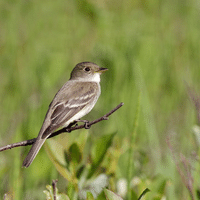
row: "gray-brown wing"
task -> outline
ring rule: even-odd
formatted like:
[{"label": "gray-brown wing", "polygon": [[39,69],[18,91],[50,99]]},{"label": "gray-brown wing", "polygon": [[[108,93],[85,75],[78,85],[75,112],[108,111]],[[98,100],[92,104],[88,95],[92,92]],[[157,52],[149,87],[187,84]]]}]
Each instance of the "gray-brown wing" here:
[{"label": "gray-brown wing", "polygon": [[[70,86],[70,90],[67,88],[60,91],[54,99],[56,99],[52,102],[50,110],[51,108],[52,110],[50,118],[50,125],[48,128],[48,133],[50,130],[53,131],[57,129],[62,126],[64,126],[66,122],[70,120],[72,117],[85,108],[91,103],[91,104],[98,99],[99,87],[97,83],[91,82],[81,82],[83,83],[79,83],[80,87],[76,85],[74,88]],[[43,137],[46,134],[44,133]]]}]

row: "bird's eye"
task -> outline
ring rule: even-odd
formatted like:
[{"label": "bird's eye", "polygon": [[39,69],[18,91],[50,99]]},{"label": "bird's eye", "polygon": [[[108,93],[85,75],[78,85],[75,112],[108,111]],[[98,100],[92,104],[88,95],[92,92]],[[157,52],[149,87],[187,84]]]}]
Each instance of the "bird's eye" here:
[{"label": "bird's eye", "polygon": [[87,67],[86,66],[85,71],[89,72],[91,70],[89,69],[91,68]]}]

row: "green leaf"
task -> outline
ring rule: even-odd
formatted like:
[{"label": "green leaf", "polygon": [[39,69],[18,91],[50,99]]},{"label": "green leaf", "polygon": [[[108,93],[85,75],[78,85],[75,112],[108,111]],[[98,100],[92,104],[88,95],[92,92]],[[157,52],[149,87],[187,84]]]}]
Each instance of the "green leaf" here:
[{"label": "green leaf", "polygon": [[45,145],[47,152],[51,160],[60,174],[66,179],[69,181],[73,181],[72,175],[71,175],[70,171],[66,168],[67,166],[67,164],[65,160],[65,153],[64,155],[65,150],[62,145],[55,140],[53,138],[46,143],[48,145]]},{"label": "green leaf", "polygon": [[102,192],[97,196],[96,200],[105,200],[106,198],[105,193],[102,189]]},{"label": "green leaf", "polygon": [[104,158],[109,147],[111,146],[113,138],[116,133],[116,132],[108,135],[106,135],[103,136],[99,139],[98,139],[94,145],[93,149],[92,150],[92,166],[90,172],[88,176],[89,179],[93,174]]},{"label": "green leaf", "polygon": [[[46,199],[50,200],[54,200],[54,196],[53,187],[51,185],[47,185],[46,188],[48,189],[43,191],[46,196]],[[56,187],[56,199],[59,200],[70,200],[68,196],[66,194],[62,193],[58,193],[58,189]]]},{"label": "green leaf", "polygon": [[69,151],[69,155],[71,162],[76,163],[80,163],[82,159],[82,155],[78,146],[77,143],[74,143],[70,146]]},{"label": "green leaf", "polygon": [[73,198],[76,192],[76,190],[73,183],[72,182],[68,182],[67,189],[67,195],[68,195],[70,199],[74,199]]},{"label": "green leaf", "polygon": [[132,189],[131,192],[131,200],[138,200],[138,197],[135,191]]},{"label": "green leaf", "polygon": [[165,194],[166,189],[167,185],[167,181],[168,181],[164,176],[160,175],[158,175],[154,180],[151,185],[151,187],[152,191],[156,191],[158,194],[163,195]]},{"label": "green leaf", "polygon": [[164,180],[160,182],[160,185],[158,189],[158,194],[159,192],[162,196],[165,192],[166,187],[167,183],[167,180]]},{"label": "green leaf", "polygon": [[197,199],[200,200],[200,190],[198,189],[197,188],[196,193]]},{"label": "green leaf", "polygon": [[59,193],[58,200],[70,200],[68,196],[66,194],[62,193],[60,195]]},{"label": "green leaf", "polygon": [[71,159],[68,152],[66,151],[68,150],[64,150],[64,154],[65,160],[67,165],[66,166],[69,171],[69,167]]},{"label": "green leaf", "polygon": [[49,190],[45,190],[42,192],[46,195],[46,199],[51,200],[53,200],[53,193],[52,186],[48,185],[45,187]]},{"label": "green leaf", "polygon": [[123,200],[120,196],[111,191],[107,189],[104,189],[104,190],[106,197],[107,200]]},{"label": "green leaf", "polygon": [[91,192],[87,192],[87,199],[85,200],[94,200],[94,198]]},{"label": "green leaf", "polygon": [[76,177],[79,179],[81,175],[85,168],[85,165],[81,165],[77,170],[76,173]]},{"label": "green leaf", "polygon": [[59,142],[52,138],[53,139],[48,140],[45,144],[47,152],[51,160],[52,159],[56,159],[57,163],[58,161],[60,165],[66,165],[65,157],[64,153],[65,149]]},{"label": "green leaf", "polygon": [[138,199],[139,200],[141,200],[144,196],[146,193],[150,191],[147,187],[142,193]]},{"label": "green leaf", "polygon": [[94,165],[98,165],[103,159],[105,155],[106,152],[111,145],[112,141],[113,138],[116,133],[111,134],[102,136],[98,141],[97,140],[94,146],[93,151],[92,160]]}]

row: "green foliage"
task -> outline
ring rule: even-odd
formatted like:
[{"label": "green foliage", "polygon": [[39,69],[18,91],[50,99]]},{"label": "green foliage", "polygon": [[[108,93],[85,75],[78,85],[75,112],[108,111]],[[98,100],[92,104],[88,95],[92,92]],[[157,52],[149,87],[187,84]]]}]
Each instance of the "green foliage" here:
[{"label": "green foliage", "polygon": [[87,200],[94,200],[94,198],[91,192],[87,192]]},{"label": "green foliage", "polygon": [[[101,163],[105,158],[107,154],[108,149],[111,147],[113,139],[115,133],[107,135],[102,135],[98,140],[98,141],[91,146],[88,142],[85,143],[86,147],[83,147],[83,141],[85,141],[84,137],[82,137],[82,144],[80,139],[79,144],[75,142],[69,141],[69,144],[72,143],[66,151],[65,146],[60,143],[58,143],[55,139],[51,139],[48,143],[47,147],[47,151],[53,163],[58,171],[64,178],[68,180],[69,184],[68,185],[68,191],[67,193],[70,199],[76,199],[77,196],[80,196],[80,198],[91,198],[89,191],[96,197],[102,192],[102,189],[108,185],[108,177],[101,172]],[[87,151],[83,151],[89,147],[94,150]],[[83,160],[82,157],[86,157],[88,159]],[[82,133],[87,137],[87,133]],[[82,151],[80,150],[82,146]],[[90,154],[93,152],[93,155]]]},{"label": "green foliage", "polygon": [[[123,200],[120,196],[111,191],[107,189],[104,189],[105,197],[101,198],[103,199],[112,200]],[[46,199],[50,200],[54,200],[54,192],[52,186],[48,185],[46,186],[47,190],[44,191],[45,195],[46,195]],[[60,193],[58,193],[58,189],[56,187],[56,199],[61,200],[70,200],[68,196],[64,194]],[[94,197],[92,193],[88,191],[87,193],[87,197],[86,200],[94,200]],[[144,196],[146,193],[150,191],[147,187],[142,193],[138,199],[139,200],[141,200]],[[6,200],[7,197],[5,197],[5,200]],[[134,198],[132,199],[134,200]]]},{"label": "green foliage", "polygon": [[111,191],[106,189],[104,189],[104,191],[106,195],[106,199],[109,200],[114,200],[112,199],[119,200],[124,200],[122,198]]},{"label": "green foliage", "polygon": [[[46,196],[46,199],[49,200],[54,200],[54,196],[53,187],[49,185],[46,186],[46,188],[48,189],[43,191]],[[57,196],[56,200],[70,200],[68,196],[67,195],[62,193],[58,193],[57,187],[56,189],[56,198]]]},{"label": "green foliage", "polygon": [[141,200],[144,196],[146,193],[150,191],[147,187],[142,193],[138,199],[139,200]]},{"label": "green foliage", "polygon": [[71,163],[77,164],[81,162],[82,158],[82,156],[78,146],[75,142],[74,144],[71,145],[69,149],[69,153],[68,157],[70,158],[68,162],[73,162]]},{"label": "green foliage", "polygon": [[[200,167],[198,160],[199,154],[199,123],[197,117],[198,98],[194,101],[189,102],[187,84],[199,95],[200,87],[200,75],[199,71],[200,55],[200,39],[199,6],[197,1],[163,1],[159,0],[139,1],[116,1],[112,0],[106,1],[71,0],[61,1],[46,0],[42,1],[13,1],[1,0],[0,5],[0,139],[0,146],[36,137],[39,131],[49,104],[55,94],[68,78],[72,69],[78,62],[91,61],[110,70],[102,75],[101,83],[102,93],[95,107],[84,119],[93,120],[103,115],[119,103],[124,101],[124,105],[106,121],[97,124],[89,130],[81,130],[61,135],[46,142],[45,149],[43,147],[31,166],[26,169],[20,167],[30,147],[22,147],[0,153],[0,196],[6,195],[15,199],[46,199],[42,193],[47,184],[58,178],[58,190],[67,195],[70,199],[79,198],[78,191],[82,191],[87,199],[88,188],[95,184],[95,189],[102,192],[98,195],[88,193],[89,198],[106,199],[105,194],[102,190],[106,187],[111,191],[125,199],[130,198],[127,192],[136,200],[146,188],[152,190],[142,198],[153,199],[199,199],[200,177],[199,173]],[[123,185],[123,191],[118,189],[119,184]],[[140,107],[137,102],[140,95]],[[99,187],[101,180],[103,184]]]},{"label": "green foliage", "polygon": [[111,145],[113,138],[116,133],[112,133],[114,134],[106,135],[103,136],[95,142],[94,147],[93,146],[91,153],[92,151],[91,160],[92,158],[92,163],[90,171],[88,175],[88,178],[90,178],[93,174],[95,171],[99,166],[105,156],[108,149]]}]

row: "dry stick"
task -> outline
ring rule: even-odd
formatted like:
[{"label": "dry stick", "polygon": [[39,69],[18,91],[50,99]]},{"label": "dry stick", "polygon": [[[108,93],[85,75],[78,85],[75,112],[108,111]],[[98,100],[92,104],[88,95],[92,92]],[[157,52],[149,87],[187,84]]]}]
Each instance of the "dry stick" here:
[{"label": "dry stick", "polygon": [[56,194],[56,185],[58,181],[57,179],[55,180],[53,180],[52,183],[53,190],[54,200],[56,200],[57,199]]},{"label": "dry stick", "polygon": [[[108,117],[116,111],[125,104],[122,102],[108,113],[98,119],[97,119],[93,121],[89,122],[86,124],[69,127],[66,127],[59,130],[51,134],[51,135],[48,139],[52,137],[54,137],[62,133],[66,132],[70,133],[69,132],[79,129],[86,128],[86,125],[87,125],[87,128],[90,128],[92,125],[104,120],[108,120]],[[17,147],[22,146],[32,145],[36,140],[36,138],[34,138],[32,139],[20,142],[7,145],[0,148],[0,152],[3,151]]]}]

